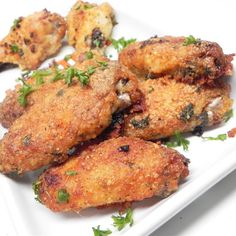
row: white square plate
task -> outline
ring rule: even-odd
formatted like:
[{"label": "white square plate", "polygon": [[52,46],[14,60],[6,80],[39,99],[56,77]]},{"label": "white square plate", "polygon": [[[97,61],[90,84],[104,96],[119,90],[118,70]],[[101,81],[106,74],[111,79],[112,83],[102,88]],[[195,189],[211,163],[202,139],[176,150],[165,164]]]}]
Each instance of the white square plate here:
[{"label": "white square plate", "polygon": [[[233,28],[235,13],[234,1],[192,1],[188,0],[176,1],[160,1],[150,0],[142,1],[110,0],[116,12],[118,24],[115,29],[114,37],[118,38],[123,36],[127,38],[134,37],[138,39],[145,39],[154,35],[193,35],[200,38],[218,42],[223,48],[226,54],[236,52],[236,38]],[[190,151],[183,154],[191,160],[190,169],[190,175],[187,180],[178,191],[166,199],[160,202],[155,198],[134,204],[134,225],[120,232],[115,231],[112,235],[138,236],[149,234],[160,226],[212,186],[236,168],[236,160],[235,139],[229,139],[223,142],[219,141],[211,141],[205,142],[199,137],[190,137]],[[102,229],[108,228],[113,229],[111,215],[117,213],[112,209],[91,209],[83,211],[79,214],[57,214],[53,213],[35,201],[31,185],[32,181],[36,179],[37,173],[27,174],[21,178],[10,178],[0,174],[0,220],[8,226],[8,235],[31,236],[38,236],[93,235],[92,228],[100,224]],[[75,1],[71,0],[55,1],[7,0],[0,9],[1,26],[0,31],[0,38],[4,37],[15,18],[46,8],[51,11],[55,11],[65,16]],[[16,79],[21,73],[19,69],[11,69],[0,74],[0,101],[4,98],[6,90],[13,87]],[[226,124],[206,132],[205,136],[214,136],[228,131],[236,125],[236,116]],[[70,46],[65,46],[56,58],[61,58],[73,50]],[[232,88],[232,97],[236,100],[235,75],[230,81]],[[6,131],[0,127],[0,137]],[[52,59],[48,59],[42,66],[46,66]]]}]

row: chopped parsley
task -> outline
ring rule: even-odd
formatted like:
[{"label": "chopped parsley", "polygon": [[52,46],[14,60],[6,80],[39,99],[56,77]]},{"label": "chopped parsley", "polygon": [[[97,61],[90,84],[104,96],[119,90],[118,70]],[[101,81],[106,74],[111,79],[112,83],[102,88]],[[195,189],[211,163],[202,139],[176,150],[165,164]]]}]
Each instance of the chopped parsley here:
[{"label": "chopped parsley", "polygon": [[232,109],[228,111],[224,114],[224,121],[227,122],[232,118],[234,114],[233,113],[233,109]]},{"label": "chopped parsley", "polygon": [[189,45],[198,43],[200,40],[201,39],[196,39],[194,36],[190,35],[187,37],[185,37],[185,42],[184,40],[183,46],[188,46]]},{"label": "chopped parsley", "polygon": [[20,52],[20,48],[17,46],[19,45],[13,44],[9,46],[11,47],[10,48],[11,52],[15,53],[19,53]]},{"label": "chopped parsley", "polygon": [[172,139],[169,141],[165,143],[167,147],[177,147],[182,146],[184,151],[188,151],[188,147],[190,143],[189,140],[185,139],[179,131],[176,131]]},{"label": "chopped parsley", "polygon": [[18,92],[19,94],[18,101],[21,106],[25,107],[27,104],[27,96],[32,92],[35,90],[31,85],[27,84],[24,78],[19,78],[18,81],[21,81],[23,85],[22,86],[19,90]]},{"label": "chopped parsley", "polygon": [[148,91],[149,94],[153,92],[154,90],[155,89],[151,86],[149,86]]},{"label": "chopped parsley", "polygon": [[127,39],[127,40],[123,37],[122,37],[118,39],[117,40],[112,38],[110,39],[112,44],[115,49],[119,52],[130,44],[136,42],[136,39],[135,38]]},{"label": "chopped parsley", "polygon": [[70,195],[69,194],[65,189],[60,189],[59,191],[58,189],[57,196],[58,203],[67,203],[69,200]]},{"label": "chopped parsley", "polygon": [[20,26],[20,22],[22,21],[22,17],[20,17],[18,18],[13,21],[13,25],[12,25],[11,29],[14,30]]},{"label": "chopped parsley", "polygon": [[64,79],[64,74],[62,73],[63,72],[58,69],[56,69],[55,74],[51,79],[51,82],[56,82],[56,81]]},{"label": "chopped parsley", "polygon": [[124,227],[125,229],[125,226],[129,224],[130,228],[132,226],[134,221],[133,220],[133,213],[132,209],[128,208],[130,209],[127,209],[126,214],[124,217],[122,214],[120,214],[117,216],[112,216],[113,221],[114,223],[113,222],[114,227],[116,227],[120,232]]},{"label": "chopped parsley", "polygon": [[186,122],[191,119],[194,114],[194,110],[193,105],[194,104],[190,103],[188,105],[184,107],[180,114],[180,120],[182,120]]},{"label": "chopped parsley", "polygon": [[66,69],[66,73],[64,79],[65,79],[65,83],[69,86],[72,84],[72,80],[75,75],[75,69],[73,67],[69,67],[71,68]]},{"label": "chopped parsley", "polygon": [[94,40],[93,41],[93,45],[95,45],[95,47],[100,47],[101,43],[101,41],[97,39],[96,39]]},{"label": "chopped parsley", "polygon": [[104,61],[97,61],[98,64],[102,70],[104,70],[108,67],[108,63]]},{"label": "chopped parsley", "polygon": [[69,176],[74,176],[78,174],[78,172],[76,171],[70,170],[68,170],[64,173]]},{"label": "chopped parsley", "polygon": [[215,140],[224,141],[227,139],[227,134],[220,134],[215,137],[202,137],[204,140],[213,141]]},{"label": "chopped parsley", "polygon": [[38,86],[43,84],[44,82],[44,77],[47,76],[51,75],[52,71],[51,73],[51,70],[47,69],[39,69],[41,70],[37,70],[33,71],[32,75],[30,76],[36,79],[36,85]]},{"label": "chopped parsley", "polygon": [[89,4],[87,4],[83,6],[84,10],[88,10],[89,9],[94,8],[94,6]]},{"label": "chopped parsley", "polygon": [[94,235],[95,236],[106,236],[112,234],[112,231],[108,229],[104,230],[100,229],[100,225],[98,226],[97,227],[97,228],[92,227]]},{"label": "chopped parsley", "polygon": [[90,59],[92,59],[94,55],[92,51],[89,51],[85,53],[85,56],[87,60]]},{"label": "chopped parsley", "polygon": [[71,59],[71,55],[66,55],[64,58],[65,61],[67,61]]},{"label": "chopped parsley", "polygon": [[89,67],[88,67],[87,71],[83,71],[77,70],[75,73],[75,75],[82,85],[88,85],[90,76],[95,72],[96,68],[91,66]]},{"label": "chopped parsley", "polygon": [[149,124],[149,116],[146,117],[140,120],[133,119],[129,122],[133,125],[134,128],[138,129],[142,129],[148,126]]},{"label": "chopped parsley", "polygon": [[39,197],[39,189],[41,182],[39,181],[35,181],[34,183],[33,181],[32,188],[33,189],[35,196],[36,194],[35,200],[36,200],[41,203],[41,201]]}]

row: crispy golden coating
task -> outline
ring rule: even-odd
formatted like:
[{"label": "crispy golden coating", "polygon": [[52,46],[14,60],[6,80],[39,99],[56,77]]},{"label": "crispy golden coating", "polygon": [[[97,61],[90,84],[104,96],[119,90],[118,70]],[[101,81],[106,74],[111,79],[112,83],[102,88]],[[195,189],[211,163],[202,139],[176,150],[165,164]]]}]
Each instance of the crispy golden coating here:
[{"label": "crispy golden coating", "polygon": [[59,15],[55,13],[51,13],[47,10],[43,10],[43,11],[35,13],[26,17],[21,17],[15,21],[9,33],[0,43],[0,63],[8,63],[17,64],[22,70],[27,69],[35,69],[47,58],[54,54],[59,50],[62,45],[62,40],[64,37],[66,29],[66,23],[64,19]]},{"label": "crispy golden coating", "polygon": [[22,115],[25,109],[24,107],[20,106],[19,102],[18,101],[18,95],[16,91],[17,90],[7,90],[6,92],[6,96],[3,101],[4,102],[0,103],[0,125],[1,123],[4,128],[9,128],[16,119]]},{"label": "crispy golden coating", "polygon": [[[19,90],[23,87],[19,84],[17,84],[14,90],[6,90],[6,96],[0,104],[0,124],[5,128],[9,128],[17,118],[18,118],[33,105],[38,102],[42,101],[49,91],[49,87],[42,86],[38,89],[31,93],[27,97],[27,106],[25,107],[21,106],[19,102]],[[84,53],[79,54],[75,53],[71,56],[73,57],[74,67],[78,68],[83,67],[84,62],[88,66],[98,66],[94,61],[108,61],[108,59],[97,54],[96,56],[95,53],[91,60],[86,59]],[[62,65],[65,69],[71,67],[69,63],[64,60],[61,60],[52,65],[48,68],[41,70],[47,70],[45,71],[51,70],[52,75],[43,77],[45,83],[51,83],[51,79],[56,75],[57,67]],[[121,79],[124,78],[123,83],[126,81],[127,82],[125,78],[128,76],[133,82],[136,81],[136,77],[123,66],[121,70],[117,70],[117,74]],[[36,77],[30,77],[26,79],[28,84],[32,85],[36,83]],[[127,86],[119,86],[121,83],[118,84],[119,89],[127,89],[134,84],[127,83]],[[136,90],[131,96],[134,102],[138,96],[140,96]],[[121,98],[125,99],[127,96],[122,94]],[[50,89],[54,89],[54,85],[50,85]]]},{"label": "crispy golden coating", "polygon": [[131,114],[126,117],[124,134],[128,136],[137,137],[149,140],[157,139],[173,135],[175,131],[186,132],[195,130],[197,133],[201,133],[206,126],[211,126],[215,124],[218,124],[224,120],[225,113],[231,109],[233,101],[230,98],[230,86],[222,81],[218,82],[218,86],[212,87],[192,85],[176,81],[167,77],[157,79],[142,81],[139,82],[139,86],[145,98],[145,102],[144,111]]},{"label": "crispy golden coating", "polygon": [[79,0],[72,8],[67,17],[68,33],[67,32],[68,39],[68,43],[73,46],[75,46],[76,50],[82,52],[91,50],[95,49],[103,53],[107,45],[109,37],[110,37],[112,32],[114,21],[114,15],[112,7],[107,3],[103,3],[100,5],[87,3]]},{"label": "crispy golden coating", "polygon": [[[72,147],[80,142],[95,138],[98,135],[110,124],[113,113],[126,107],[132,104],[139,96],[136,77],[124,68],[120,66],[115,62],[108,62],[106,68],[98,67],[90,77],[90,81],[88,85],[83,85],[75,78],[70,86],[66,85],[64,80],[59,80],[55,82],[44,82],[37,91],[32,93],[38,97],[28,98],[29,102],[33,101],[33,105],[29,106],[24,112],[12,125],[9,130],[0,143],[0,171],[6,173],[16,171],[20,173],[36,169],[53,162],[61,162],[67,159]],[[95,61],[90,60],[80,65],[79,69],[83,71],[93,64],[97,65]],[[124,76],[129,80],[123,83]]]},{"label": "crispy golden coating", "polygon": [[[50,168],[41,175],[36,185],[36,191],[41,202],[54,211],[78,211],[86,208],[106,205],[116,203],[138,201],[155,196],[165,197],[178,189],[179,182],[188,176],[188,161],[178,152],[155,143],[145,141],[138,139],[125,137],[121,137],[116,139],[111,139],[83,151],[80,155],[73,158],[64,164],[59,166]],[[61,194],[64,193],[64,198]]]},{"label": "crispy golden coating", "polygon": [[205,84],[212,85],[217,78],[227,76],[232,74],[232,66],[231,62],[233,58],[233,55],[224,55],[224,54],[220,46],[216,43],[200,40],[198,40],[194,43],[185,46],[185,37],[175,37],[168,36],[164,37],[154,37],[142,42],[133,43],[122,51],[119,56],[119,60],[130,69],[134,72],[151,79],[162,77],[170,74],[176,80],[190,83]]}]

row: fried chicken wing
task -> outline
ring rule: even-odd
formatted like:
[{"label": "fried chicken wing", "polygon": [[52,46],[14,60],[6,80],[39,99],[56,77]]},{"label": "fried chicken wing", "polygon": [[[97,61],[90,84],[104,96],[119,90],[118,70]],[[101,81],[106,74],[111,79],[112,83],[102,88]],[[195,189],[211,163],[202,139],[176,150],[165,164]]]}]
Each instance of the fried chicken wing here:
[{"label": "fried chicken wing", "polygon": [[115,203],[138,201],[155,196],[166,197],[178,189],[179,182],[188,176],[188,161],[180,154],[176,151],[165,147],[158,144],[133,138],[123,137],[115,139],[111,139],[83,151],[80,155],[73,158],[64,164],[59,166],[50,168],[41,175],[35,185],[35,189],[41,202],[55,212],[78,211],[86,208],[107,205]]},{"label": "fried chicken wing", "polygon": [[143,111],[131,114],[126,117],[125,122],[124,134],[128,136],[137,137],[149,140],[157,139],[173,135],[176,131],[183,132],[194,131],[201,134],[205,127],[221,123],[224,119],[224,115],[231,109],[233,101],[230,98],[230,87],[225,81],[219,81],[215,87],[192,85],[177,81],[168,77],[164,77],[157,79],[151,79],[140,81],[139,84],[140,89],[144,95],[144,101]]},{"label": "fried chicken wing", "polygon": [[92,50],[97,50],[102,53],[107,46],[108,40],[111,35],[114,23],[114,15],[112,7],[107,3],[103,3],[100,5],[87,3],[79,0],[72,8],[67,17],[68,33],[68,41],[70,45],[75,46],[76,50],[82,52]]},{"label": "fried chicken wing", "polygon": [[122,51],[119,56],[119,60],[130,69],[134,72],[144,77],[153,79],[162,77],[170,74],[174,79],[192,84],[205,84],[212,85],[216,79],[225,76],[232,75],[232,66],[231,62],[233,58],[233,55],[225,55],[220,46],[216,43],[205,41],[198,39],[191,38],[164,36],[166,37],[154,37],[142,42],[133,43]]},{"label": "fried chicken wing", "polygon": [[35,69],[47,58],[54,54],[59,50],[62,45],[62,40],[64,37],[66,29],[66,23],[64,19],[59,15],[55,13],[51,13],[47,10],[43,10],[43,11],[35,13],[26,17],[21,17],[15,20],[13,25],[9,33],[0,43],[0,63],[8,63],[17,64],[22,70],[29,69]]},{"label": "fried chicken wing", "polygon": [[[129,106],[137,99],[140,94],[138,91],[136,77],[124,67],[119,65],[115,62],[100,62],[89,60],[82,64],[74,72],[69,68],[64,79],[62,75],[62,71],[57,72],[57,76],[54,75],[38,87],[38,90],[31,93],[38,97],[31,97],[28,102],[34,103],[26,109],[20,117],[14,121],[8,132],[3,138],[0,144],[0,171],[6,173],[16,171],[20,173],[36,169],[53,162],[61,162],[68,158],[71,148],[80,142],[95,138],[98,135],[110,124],[113,113]],[[89,83],[85,84],[87,77],[90,72]],[[126,83],[122,83],[125,76]]]}]

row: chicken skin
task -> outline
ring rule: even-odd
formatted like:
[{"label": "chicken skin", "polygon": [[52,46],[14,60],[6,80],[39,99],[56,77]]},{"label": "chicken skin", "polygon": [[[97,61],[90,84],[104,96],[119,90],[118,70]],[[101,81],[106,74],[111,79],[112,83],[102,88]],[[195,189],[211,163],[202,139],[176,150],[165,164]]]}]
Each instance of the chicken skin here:
[{"label": "chicken skin", "polygon": [[196,39],[192,36],[186,37],[176,37],[166,36],[164,37],[154,37],[142,42],[133,43],[122,51],[119,56],[119,61],[134,72],[144,77],[153,79],[162,77],[168,75],[172,76],[175,80],[186,82],[190,84],[205,84],[212,85],[217,78],[232,75],[232,66],[231,62],[233,58],[233,55],[225,55],[220,46],[216,43]]},{"label": "chicken skin", "polygon": [[15,20],[13,25],[9,33],[0,43],[0,63],[9,63],[18,65],[22,70],[29,69],[27,70],[35,69],[46,59],[54,54],[59,50],[62,45],[62,40],[64,37],[66,29],[66,23],[64,19],[59,15],[55,13],[51,13],[47,10],[43,10],[43,11],[35,13],[26,17],[21,17]]},{"label": "chicken skin", "polygon": [[108,43],[108,40],[111,35],[114,23],[114,15],[112,7],[107,3],[102,3],[101,5],[93,4],[81,1],[77,1],[77,2],[72,8],[67,17],[68,32],[67,33],[68,39],[68,43],[73,46],[75,46],[76,50],[82,52],[93,50],[98,51],[102,55]]},{"label": "chicken skin", "polygon": [[126,116],[125,120],[124,135],[141,138],[148,140],[153,140],[166,137],[173,135],[176,131],[183,132],[193,131],[197,134],[201,135],[203,131],[206,127],[221,123],[224,119],[226,114],[232,107],[233,102],[230,98],[230,86],[223,81],[219,81],[217,86],[212,87],[192,85],[177,81],[166,76],[162,78],[151,80],[152,79],[144,80],[139,82],[139,87],[144,95],[143,111],[139,112],[135,112]]},{"label": "chicken skin", "polygon": [[78,156],[72,158],[62,165],[50,168],[44,172],[34,184],[34,189],[40,201],[53,211],[59,212],[78,211],[91,207],[95,207],[117,203],[139,201],[153,196],[166,197],[178,189],[179,182],[185,179],[188,175],[188,160],[176,151],[155,143],[150,142],[134,138],[120,137],[120,138],[108,140],[85,150]]},{"label": "chicken skin", "polygon": [[[29,100],[34,102],[19,118],[15,120],[10,128],[1,141],[0,146],[0,171],[4,173],[16,172],[21,173],[37,169],[45,165],[55,162],[61,162],[67,159],[74,145],[93,138],[100,134],[110,123],[112,119],[112,114],[129,106],[140,96],[137,86],[137,81],[131,72],[127,71],[125,67],[117,65],[117,62],[99,62],[90,60],[71,70],[71,67],[65,71],[65,79],[62,75],[63,71],[57,71],[56,76],[53,74],[46,79],[36,90],[32,92],[39,99],[33,98]],[[123,82],[125,77],[126,83]]]}]

